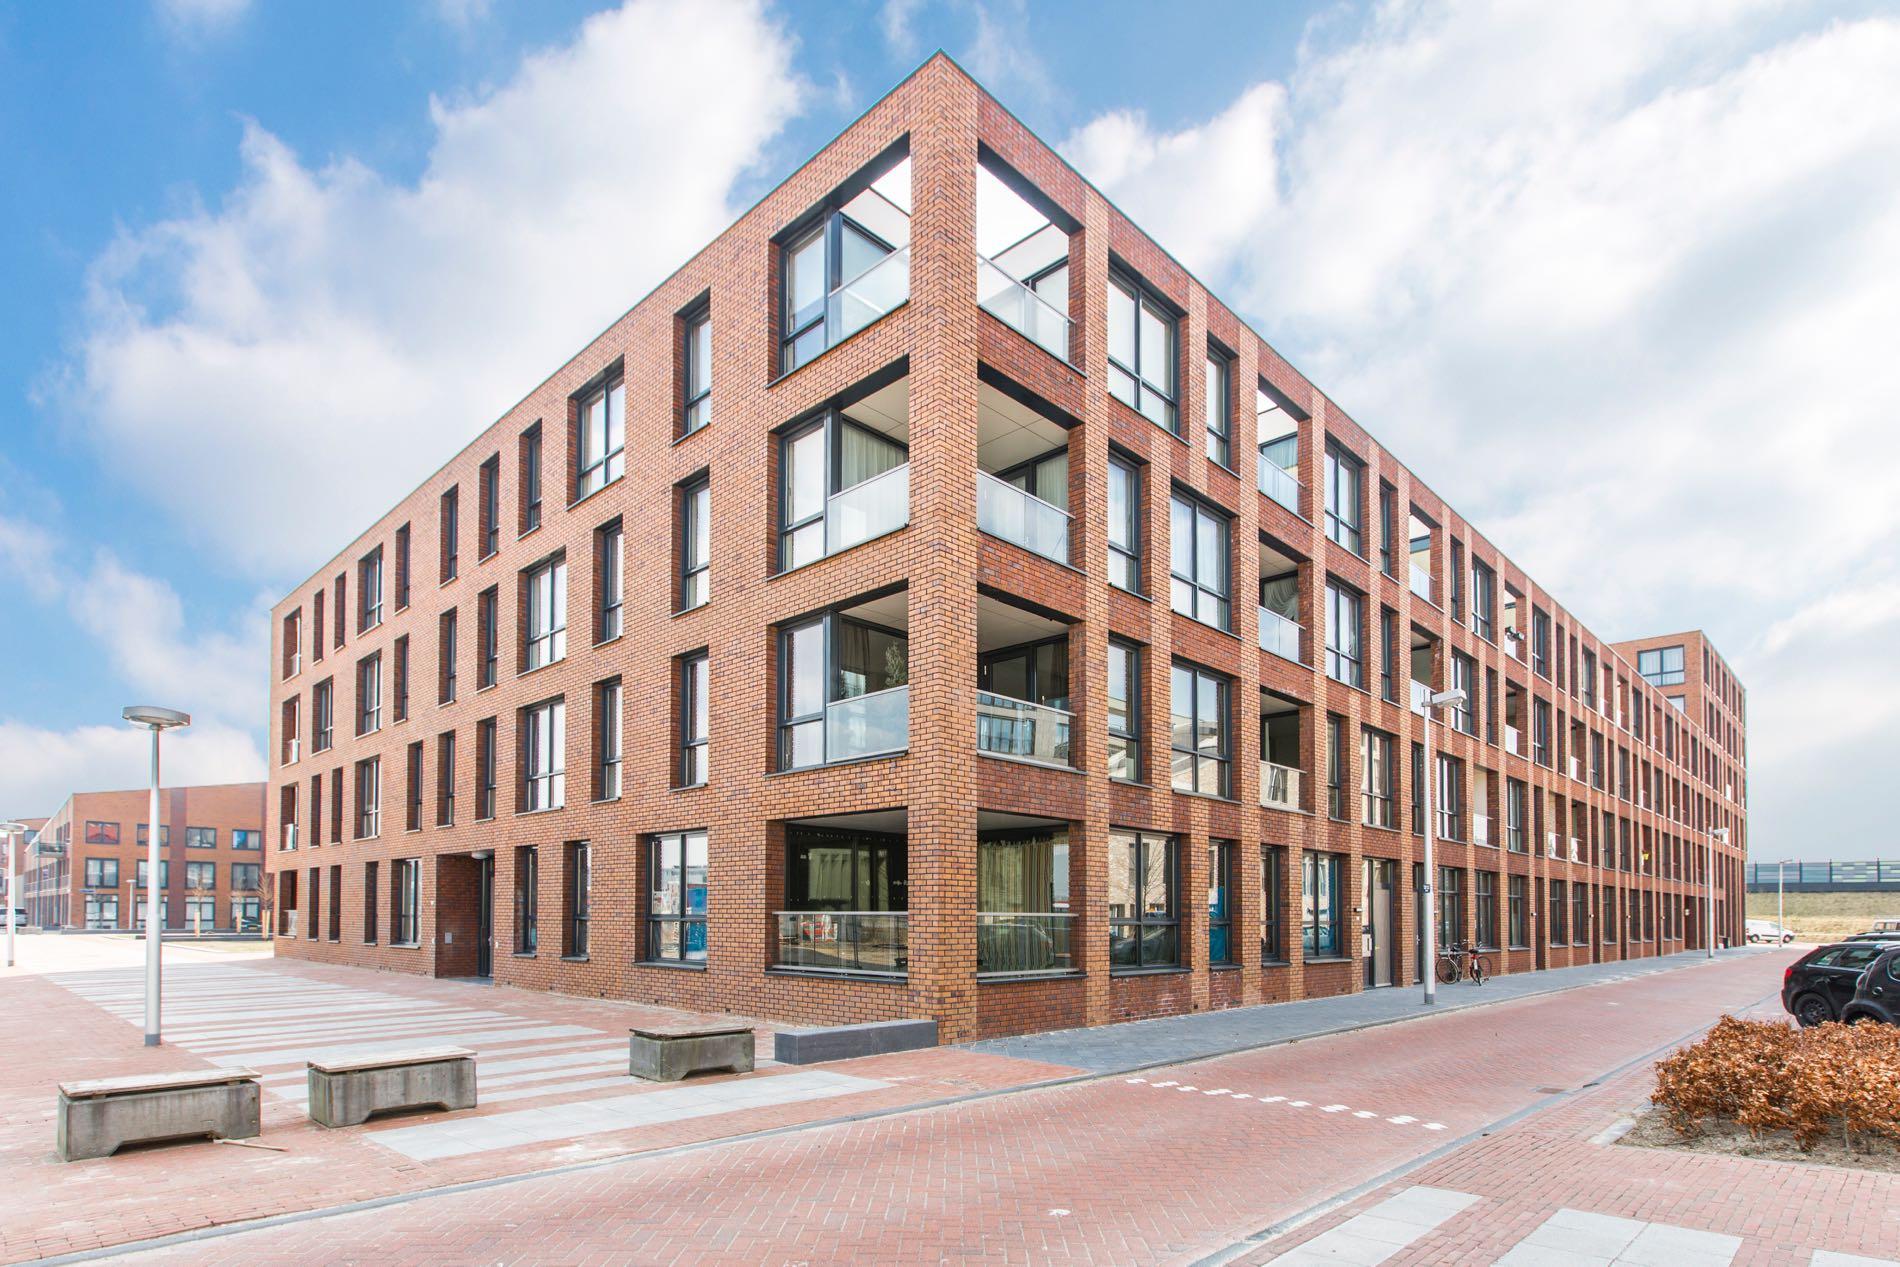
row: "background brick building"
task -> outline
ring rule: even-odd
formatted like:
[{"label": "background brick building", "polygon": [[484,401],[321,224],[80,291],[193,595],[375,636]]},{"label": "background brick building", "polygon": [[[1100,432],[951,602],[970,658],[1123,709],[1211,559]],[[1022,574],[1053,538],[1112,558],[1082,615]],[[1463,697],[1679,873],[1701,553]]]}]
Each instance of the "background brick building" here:
[{"label": "background brick building", "polygon": [[[949,1039],[1336,993],[1411,981],[1418,970],[1421,690],[1465,686],[1471,707],[1440,728],[1443,933],[1493,942],[1505,971],[1666,952],[1706,940],[1698,880],[1713,850],[1719,935],[1739,939],[1738,860],[1746,846],[1740,689],[1728,678],[1734,745],[1714,744],[1696,702],[1645,682],[1628,647],[1599,640],[950,62],[936,56],[274,608],[270,809],[280,954],[817,1022],[934,1015]],[[1705,640],[1652,640],[1700,659]]]}]

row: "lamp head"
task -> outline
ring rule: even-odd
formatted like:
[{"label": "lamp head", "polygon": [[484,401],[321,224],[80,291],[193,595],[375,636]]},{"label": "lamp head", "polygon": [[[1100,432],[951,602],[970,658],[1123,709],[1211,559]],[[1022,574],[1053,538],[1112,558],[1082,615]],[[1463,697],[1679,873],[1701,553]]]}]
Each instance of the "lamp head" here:
[{"label": "lamp head", "polygon": [[1432,694],[1427,702],[1434,707],[1463,705],[1468,700],[1468,692],[1463,688],[1454,688],[1449,690]]},{"label": "lamp head", "polygon": [[135,705],[124,708],[122,715],[128,722],[155,730],[188,727],[191,723],[190,714],[179,711],[151,705]]}]

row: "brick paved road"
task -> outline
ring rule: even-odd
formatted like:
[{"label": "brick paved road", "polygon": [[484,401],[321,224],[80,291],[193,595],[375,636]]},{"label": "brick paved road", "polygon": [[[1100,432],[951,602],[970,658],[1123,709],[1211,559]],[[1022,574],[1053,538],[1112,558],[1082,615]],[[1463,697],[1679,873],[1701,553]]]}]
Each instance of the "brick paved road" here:
[{"label": "brick paved road", "polygon": [[[417,1261],[588,1261],[755,1263],[1051,1262],[1188,1263],[1238,1247],[1264,1227],[1430,1153],[1506,1115],[1582,1085],[1775,991],[1786,954],[1765,954],[1148,1072],[1028,1090],[917,1111],[633,1158],[563,1175],[525,1178],[356,1212],[329,1213],[157,1250],[143,1256],[197,1262]],[[1555,1208],[1529,1219],[1526,1235]]]}]

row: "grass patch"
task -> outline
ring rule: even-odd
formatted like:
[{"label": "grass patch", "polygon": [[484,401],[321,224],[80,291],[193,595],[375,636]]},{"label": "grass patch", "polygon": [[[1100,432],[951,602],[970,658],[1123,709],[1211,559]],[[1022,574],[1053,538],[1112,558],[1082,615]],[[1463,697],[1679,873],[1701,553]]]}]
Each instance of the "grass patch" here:
[{"label": "grass patch", "polygon": [[[1798,940],[1811,941],[1835,940],[1852,933],[1868,931],[1876,918],[1900,917],[1900,893],[1790,893],[1784,895],[1785,926],[1796,933]],[[1776,895],[1772,892],[1747,894],[1746,914],[1748,918],[1774,920],[1776,916]]]}]

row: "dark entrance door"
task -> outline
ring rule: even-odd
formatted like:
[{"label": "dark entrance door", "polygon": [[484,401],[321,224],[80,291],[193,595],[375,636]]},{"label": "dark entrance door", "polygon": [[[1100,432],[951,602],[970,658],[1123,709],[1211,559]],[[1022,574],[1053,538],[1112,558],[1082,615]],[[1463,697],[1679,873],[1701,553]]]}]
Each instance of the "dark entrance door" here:
[{"label": "dark entrance door", "polygon": [[1363,931],[1364,983],[1368,989],[1395,985],[1397,971],[1396,902],[1395,897],[1396,863],[1390,860],[1364,859],[1366,913]]},{"label": "dark entrance door", "polygon": [[493,970],[494,911],[493,901],[494,865],[492,857],[477,859],[478,873],[478,902],[477,961],[476,976],[491,977]]}]

